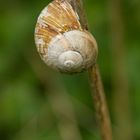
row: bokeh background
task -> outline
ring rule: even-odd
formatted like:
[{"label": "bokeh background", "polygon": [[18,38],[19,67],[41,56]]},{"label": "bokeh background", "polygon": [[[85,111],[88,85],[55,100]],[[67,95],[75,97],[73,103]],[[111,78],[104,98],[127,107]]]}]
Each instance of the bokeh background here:
[{"label": "bokeh background", "polygon": [[[96,120],[94,107],[90,92],[89,82],[87,72],[74,75],[66,75],[55,72],[46,66],[41,60],[37,53],[34,41],[34,29],[36,22],[36,20],[40,12],[49,2],[49,0],[0,0],[0,139],[3,140],[99,140],[100,138]],[[140,140],[140,57],[140,0],[85,0],[84,3],[89,24],[90,30],[97,40],[99,48],[99,55],[98,60],[106,94],[108,104],[110,112],[114,136],[114,139],[119,140]]]}]

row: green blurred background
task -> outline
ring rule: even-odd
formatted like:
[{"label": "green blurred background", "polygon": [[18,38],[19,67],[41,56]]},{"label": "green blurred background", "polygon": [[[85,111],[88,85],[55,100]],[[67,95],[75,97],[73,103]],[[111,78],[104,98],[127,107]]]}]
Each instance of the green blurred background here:
[{"label": "green blurred background", "polygon": [[[96,120],[94,108],[91,97],[88,76],[87,72],[70,76],[57,73],[46,66],[41,60],[37,53],[34,41],[34,29],[39,12],[50,2],[47,0],[0,0],[0,140],[99,140],[100,138]],[[115,140],[140,140],[140,57],[140,0],[85,0],[84,4],[91,32],[93,33],[98,43],[99,49],[99,55],[98,60],[109,107]]]}]

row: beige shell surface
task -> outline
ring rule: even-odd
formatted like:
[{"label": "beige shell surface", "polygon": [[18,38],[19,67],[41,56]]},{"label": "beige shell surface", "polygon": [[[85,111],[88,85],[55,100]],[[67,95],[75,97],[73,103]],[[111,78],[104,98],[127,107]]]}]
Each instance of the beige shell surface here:
[{"label": "beige shell surface", "polygon": [[84,70],[86,70],[93,65],[96,61],[98,50],[96,42],[93,36],[88,32],[83,30],[79,21],[79,19],[78,15],[67,1],[63,0],[53,0],[49,5],[45,7],[39,16],[37,22],[35,30],[35,41],[37,48],[38,51],[42,59],[46,64],[54,69],[64,73],[75,73],[80,72]]},{"label": "beige shell surface", "polygon": [[37,25],[36,23],[35,36],[35,40],[38,51],[41,55],[46,55],[46,49],[48,46],[48,45],[52,39],[54,37],[59,34],[62,34],[68,31],[76,29],[81,30],[82,30],[81,27],[77,13],[75,13],[71,6],[68,2],[64,1],[62,2],[55,0],[56,1],[52,1],[47,7],[45,7],[38,18]]},{"label": "beige shell surface", "polygon": [[54,69],[56,69],[60,71],[60,72],[69,73],[74,73],[81,72],[88,69],[90,67],[96,63],[96,59],[98,54],[98,50],[96,42],[94,38],[89,32],[76,30],[73,30],[71,31],[66,32],[62,35],[58,35],[52,39],[49,45],[48,49],[48,53],[46,57],[44,57],[44,61],[50,66]]}]

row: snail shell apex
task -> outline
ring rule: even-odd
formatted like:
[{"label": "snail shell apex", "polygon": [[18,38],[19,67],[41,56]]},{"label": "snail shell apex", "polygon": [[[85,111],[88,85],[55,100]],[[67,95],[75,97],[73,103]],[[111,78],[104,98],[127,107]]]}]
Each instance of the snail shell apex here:
[{"label": "snail shell apex", "polygon": [[86,70],[93,65],[96,61],[98,51],[96,42],[93,36],[88,32],[82,29],[81,25],[79,21],[79,18],[77,14],[69,3],[65,1],[59,1],[55,0],[46,7],[45,8],[41,13],[39,17],[36,25],[35,34],[35,41],[37,48],[38,51],[41,57],[46,64],[54,69],[64,73],[75,73],[80,72],[84,70]]}]

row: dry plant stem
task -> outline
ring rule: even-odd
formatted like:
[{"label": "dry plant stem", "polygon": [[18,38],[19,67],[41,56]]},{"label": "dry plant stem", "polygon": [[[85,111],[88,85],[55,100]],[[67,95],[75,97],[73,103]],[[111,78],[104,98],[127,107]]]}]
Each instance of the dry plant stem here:
[{"label": "dry plant stem", "polygon": [[99,69],[97,65],[93,66],[89,71],[89,75],[91,87],[92,94],[94,102],[95,109],[99,127],[101,132],[100,131],[102,139],[103,140],[112,140],[112,131],[111,126],[110,119],[107,106],[105,95],[101,79]]},{"label": "dry plant stem", "polygon": [[[94,100],[94,104],[96,111],[97,118],[100,130],[101,136],[102,136],[102,140],[112,140],[112,131],[110,119],[107,106],[105,95],[103,87],[102,82],[100,75],[99,69],[97,65],[96,65],[89,69],[89,75],[91,87],[92,95]],[[88,25],[85,14],[83,6],[82,0],[71,0],[72,3],[80,18],[80,21],[82,25],[85,30],[88,30]]]}]

